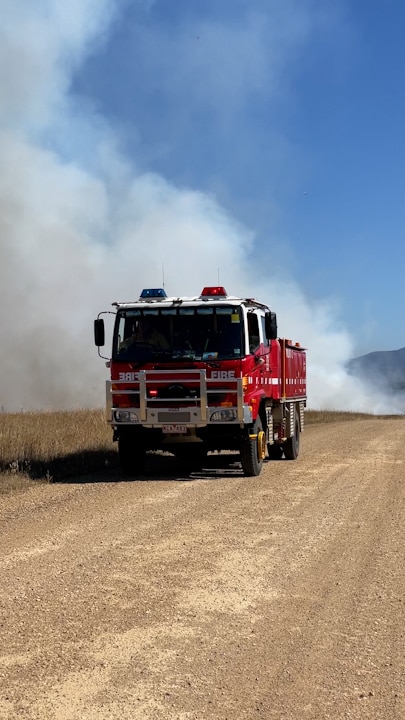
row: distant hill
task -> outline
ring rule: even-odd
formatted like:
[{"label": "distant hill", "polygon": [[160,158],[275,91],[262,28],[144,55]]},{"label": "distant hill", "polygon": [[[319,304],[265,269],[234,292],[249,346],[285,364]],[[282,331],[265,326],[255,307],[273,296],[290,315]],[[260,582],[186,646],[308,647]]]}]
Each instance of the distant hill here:
[{"label": "distant hill", "polygon": [[347,363],[347,368],[350,374],[368,381],[371,381],[381,388],[388,391],[396,393],[405,391],[405,347],[400,349],[391,351],[378,351],[354,358]]}]

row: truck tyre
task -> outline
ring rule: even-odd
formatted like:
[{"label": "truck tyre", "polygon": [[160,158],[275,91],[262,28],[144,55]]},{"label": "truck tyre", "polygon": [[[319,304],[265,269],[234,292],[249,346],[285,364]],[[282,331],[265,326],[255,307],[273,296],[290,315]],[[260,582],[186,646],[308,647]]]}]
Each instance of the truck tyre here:
[{"label": "truck tyre", "polygon": [[298,457],[299,453],[300,437],[300,430],[298,417],[296,417],[294,427],[294,435],[285,442],[283,446],[285,458],[288,460],[294,460]]},{"label": "truck tyre", "polygon": [[137,476],[143,471],[145,462],[145,450],[136,445],[136,440],[131,437],[121,436],[118,441],[119,458],[122,472],[126,476]]},{"label": "truck tyre", "polygon": [[262,469],[266,445],[261,418],[258,416],[254,424],[252,434],[242,440],[240,453],[242,468],[245,476],[258,476]]}]

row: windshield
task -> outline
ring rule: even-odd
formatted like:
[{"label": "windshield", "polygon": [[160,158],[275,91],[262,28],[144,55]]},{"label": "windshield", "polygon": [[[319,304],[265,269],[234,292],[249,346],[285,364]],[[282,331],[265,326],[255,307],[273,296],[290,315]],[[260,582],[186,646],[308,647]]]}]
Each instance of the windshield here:
[{"label": "windshield", "polygon": [[242,345],[242,321],[239,307],[225,306],[205,306],[198,307],[183,307],[132,309],[123,310],[118,313],[115,328],[113,346],[113,360],[136,362],[145,362],[156,360],[166,361],[197,360],[202,361],[232,359],[240,358]]}]

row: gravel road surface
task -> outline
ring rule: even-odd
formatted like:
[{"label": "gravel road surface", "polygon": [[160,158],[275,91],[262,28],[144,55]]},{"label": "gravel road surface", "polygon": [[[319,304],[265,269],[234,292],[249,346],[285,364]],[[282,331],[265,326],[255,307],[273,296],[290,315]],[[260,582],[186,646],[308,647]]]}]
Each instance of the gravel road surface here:
[{"label": "gravel road surface", "polygon": [[71,483],[38,486],[0,500],[0,720],[242,720],[405,719],[405,419],[366,420],[311,426],[304,431],[299,460],[267,462],[259,478],[244,478],[237,462],[220,467],[217,457],[201,473],[180,477],[171,458],[152,458],[144,479],[125,483],[116,469]]}]

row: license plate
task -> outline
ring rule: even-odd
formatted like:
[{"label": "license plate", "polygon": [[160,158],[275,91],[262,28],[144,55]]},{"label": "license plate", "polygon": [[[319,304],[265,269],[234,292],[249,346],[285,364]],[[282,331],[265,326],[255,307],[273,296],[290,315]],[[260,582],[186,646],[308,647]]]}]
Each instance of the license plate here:
[{"label": "license plate", "polygon": [[187,432],[187,426],[183,424],[166,424],[161,427],[164,434],[186,434]]}]

